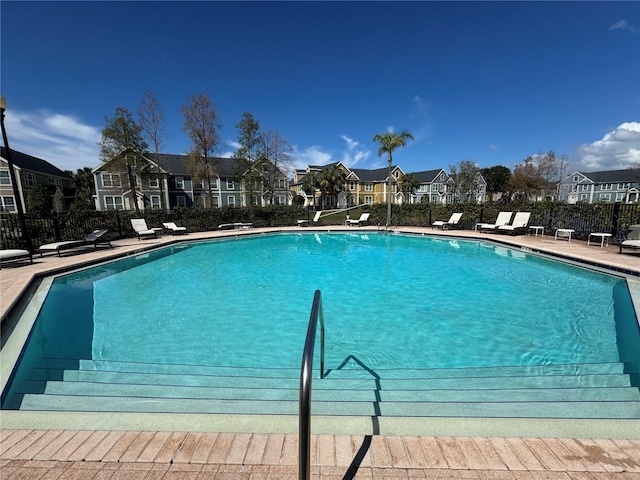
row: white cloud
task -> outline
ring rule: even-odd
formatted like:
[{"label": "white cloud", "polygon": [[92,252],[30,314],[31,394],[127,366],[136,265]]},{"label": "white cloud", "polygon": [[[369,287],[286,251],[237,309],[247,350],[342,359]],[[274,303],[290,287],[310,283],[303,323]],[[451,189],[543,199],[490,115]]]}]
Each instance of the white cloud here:
[{"label": "white cloud", "polygon": [[332,162],[332,154],[321,150],[321,147],[317,146],[313,146],[307,147],[300,151],[297,146],[294,146],[292,154],[295,159],[294,162],[294,168],[299,169],[304,169],[308,165],[319,165],[317,166],[325,165]]},{"label": "white cloud", "polygon": [[622,169],[640,166],[640,122],[626,122],[609,132],[600,140],[580,146],[571,158],[572,165],[576,167],[575,170],[587,171],[600,171]]},{"label": "white cloud", "polygon": [[352,168],[360,162],[368,159],[370,155],[370,151],[359,147],[359,142],[355,141],[349,137],[345,135],[341,135],[341,137],[347,144],[347,150],[342,152],[342,163],[346,165],[347,167]]},{"label": "white cloud", "polygon": [[45,110],[39,110],[35,112],[23,112],[12,110],[6,113],[5,122],[9,144],[12,149],[48,161],[62,170],[70,170],[74,172],[78,169],[86,167],[94,168],[100,163],[98,142],[101,138],[101,130],[96,127],[84,124],[73,116],[55,113]]},{"label": "white cloud", "polygon": [[624,30],[629,31],[635,33],[638,31],[638,28],[631,24],[626,20],[623,19],[618,21],[612,25],[609,29],[610,31],[619,30]]}]

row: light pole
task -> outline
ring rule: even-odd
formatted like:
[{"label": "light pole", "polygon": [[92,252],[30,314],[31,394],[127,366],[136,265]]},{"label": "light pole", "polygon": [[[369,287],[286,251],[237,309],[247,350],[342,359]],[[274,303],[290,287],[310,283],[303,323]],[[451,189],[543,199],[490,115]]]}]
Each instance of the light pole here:
[{"label": "light pole", "polygon": [[6,105],[6,99],[2,96],[0,96],[0,123],[6,154],[6,159],[8,164],[10,179],[11,180],[15,204],[21,231],[22,240],[27,249],[31,252],[32,251],[32,247],[27,227],[15,173],[11,150],[8,141],[4,122]]}]

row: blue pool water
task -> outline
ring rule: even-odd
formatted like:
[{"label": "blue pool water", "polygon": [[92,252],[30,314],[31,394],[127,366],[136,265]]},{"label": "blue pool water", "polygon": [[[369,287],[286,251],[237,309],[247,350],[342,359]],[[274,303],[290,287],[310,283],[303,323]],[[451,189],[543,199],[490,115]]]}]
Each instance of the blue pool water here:
[{"label": "blue pool water", "polygon": [[351,355],[372,369],[545,365],[552,364],[616,362],[638,357],[638,326],[625,280],[486,243],[398,235],[307,233],[264,236],[175,246],[62,277],[54,282],[36,323],[25,358],[34,356],[176,364],[286,367],[299,368],[314,290],[322,290],[326,328],[326,367],[335,369]]}]

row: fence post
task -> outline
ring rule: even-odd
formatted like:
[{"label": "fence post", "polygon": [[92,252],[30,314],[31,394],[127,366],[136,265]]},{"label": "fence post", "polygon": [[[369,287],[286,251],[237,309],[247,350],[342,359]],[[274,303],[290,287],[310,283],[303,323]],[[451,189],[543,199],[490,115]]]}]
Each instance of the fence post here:
[{"label": "fence post", "polygon": [[612,223],[610,232],[612,236],[612,238],[617,238],[618,234],[619,216],[620,215],[621,203],[619,202],[615,202],[613,208],[612,219]]},{"label": "fence post", "polygon": [[118,230],[118,238],[123,238],[122,228],[121,224],[121,220],[117,208],[115,211],[116,222]]},{"label": "fence post", "polygon": [[62,241],[60,229],[59,220],[58,221],[59,216],[57,212],[56,211],[53,215],[53,224],[54,234],[56,241]]}]

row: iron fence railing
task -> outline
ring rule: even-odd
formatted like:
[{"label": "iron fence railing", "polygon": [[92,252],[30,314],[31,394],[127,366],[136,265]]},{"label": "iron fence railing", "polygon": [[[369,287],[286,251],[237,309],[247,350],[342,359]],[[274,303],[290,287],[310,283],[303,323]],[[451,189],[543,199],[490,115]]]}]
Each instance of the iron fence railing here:
[{"label": "iron fence railing", "polygon": [[[160,227],[163,222],[173,221],[193,232],[215,230],[222,223],[252,223],[256,226],[280,226],[297,225],[297,220],[314,216],[311,208],[283,205],[272,205],[265,207],[251,207],[208,209],[146,210],[140,213],[133,211],[97,211],[65,212],[43,217],[26,214],[26,223],[32,246],[35,250],[42,244],[58,241],[79,239],[95,229],[109,229],[109,239],[134,237],[135,233],[131,227],[130,218],[144,217],[149,227]],[[463,203],[444,205],[427,203],[392,205],[392,225],[430,226],[435,220],[447,220],[453,212],[464,212],[461,223],[464,228],[472,229],[477,222],[492,222],[502,210],[531,212],[530,225],[539,225],[552,232],[559,228],[569,228],[575,230],[574,237],[586,239],[590,232],[612,233],[612,243],[619,243],[623,240],[629,225],[640,224],[640,204],[605,203],[572,205],[555,202],[527,202],[515,204],[489,203],[485,204]],[[16,214],[2,213],[0,217],[0,248],[24,248],[25,244],[18,219]],[[386,204],[363,205],[362,210],[370,212],[369,224],[386,224]],[[325,224],[343,224],[348,213],[354,215],[362,213],[357,210],[342,214],[338,213],[324,219]]]}]

